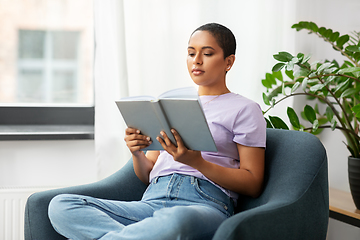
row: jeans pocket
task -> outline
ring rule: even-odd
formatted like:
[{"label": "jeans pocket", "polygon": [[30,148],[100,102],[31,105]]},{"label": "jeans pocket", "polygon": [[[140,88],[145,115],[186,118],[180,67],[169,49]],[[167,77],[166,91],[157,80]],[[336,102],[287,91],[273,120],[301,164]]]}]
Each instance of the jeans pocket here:
[{"label": "jeans pocket", "polygon": [[229,204],[231,204],[230,197],[229,197],[220,189],[211,183],[209,182],[203,183],[207,180],[202,180],[200,181],[196,178],[194,185],[195,188],[198,194],[205,200],[209,202],[214,203],[218,206],[219,206],[221,210],[225,210],[227,214],[232,214],[228,212],[229,208]]}]

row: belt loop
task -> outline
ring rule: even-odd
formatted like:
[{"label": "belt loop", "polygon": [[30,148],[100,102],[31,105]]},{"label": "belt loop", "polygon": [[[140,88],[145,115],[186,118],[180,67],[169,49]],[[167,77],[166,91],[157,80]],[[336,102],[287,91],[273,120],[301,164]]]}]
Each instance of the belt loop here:
[{"label": "belt loop", "polygon": [[157,183],[159,176],[158,176],[154,178],[152,182],[155,184]]},{"label": "belt loop", "polygon": [[191,184],[194,184],[195,182],[195,177],[193,176],[191,176]]}]

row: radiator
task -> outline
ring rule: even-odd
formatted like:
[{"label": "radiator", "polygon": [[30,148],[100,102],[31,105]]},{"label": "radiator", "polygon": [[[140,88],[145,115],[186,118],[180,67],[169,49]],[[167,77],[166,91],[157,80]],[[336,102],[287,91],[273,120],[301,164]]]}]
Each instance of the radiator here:
[{"label": "radiator", "polygon": [[26,199],[33,193],[49,189],[51,188],[22,188],[18,187],[16,188],[12,188],[0,187],[0,240],[24,240],[24,218]]}]

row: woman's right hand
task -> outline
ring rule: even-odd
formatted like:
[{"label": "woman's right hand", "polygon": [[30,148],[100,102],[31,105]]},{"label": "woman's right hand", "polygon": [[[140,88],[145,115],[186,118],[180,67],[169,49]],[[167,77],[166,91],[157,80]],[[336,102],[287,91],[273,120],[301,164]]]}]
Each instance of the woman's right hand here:
[{"label": "woman's right hand", "polygon": [[140,130],[132,128],[127,128],[125,131],[125,136],[124,141],[125,139],[126,144],[130,151],[133,155],[137,155],[141,150],[142,149],[148,147],[152,142],[150,138],[151,137],[146,136],[141,134]]}]

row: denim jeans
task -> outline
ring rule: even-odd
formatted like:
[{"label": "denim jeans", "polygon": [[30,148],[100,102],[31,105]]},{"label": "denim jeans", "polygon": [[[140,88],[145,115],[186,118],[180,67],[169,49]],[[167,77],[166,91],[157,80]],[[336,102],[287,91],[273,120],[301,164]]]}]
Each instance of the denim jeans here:
[{"label": "denim jeans", "polygon": [[49,218],[55,230],[62,235],[73,240],[88,239],[95,239],[108,240],[112,239],[137,240],[207,239],[211,239],[220,224],[234,213],[234,207],[231,198],[210,182],[190,176],[177,174],[155,178],[146,190],[141,200],[130,202],[98,199],[86,196],[65,194],[59,195],[53,198],[49,205]]}]

